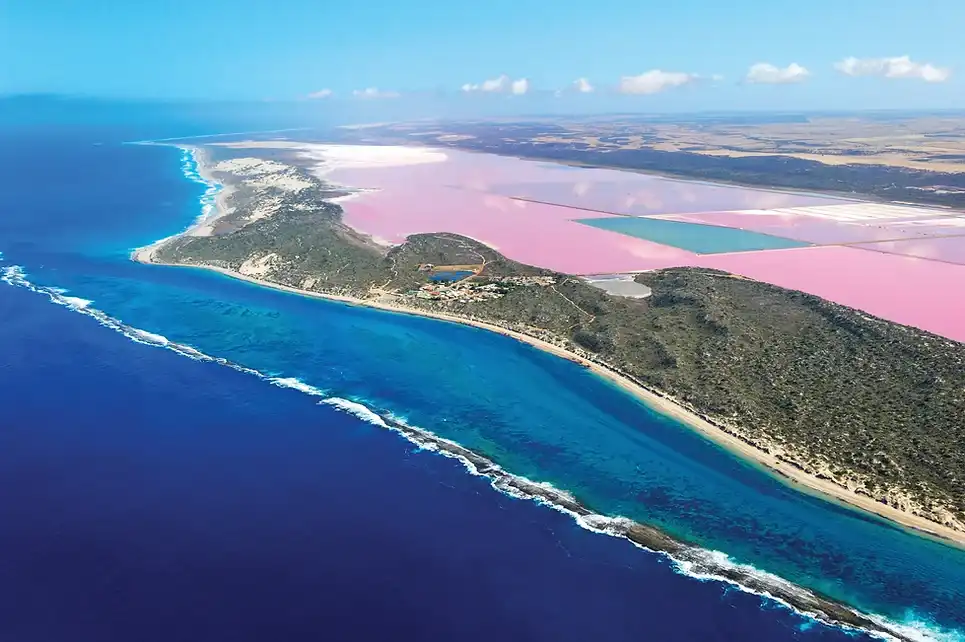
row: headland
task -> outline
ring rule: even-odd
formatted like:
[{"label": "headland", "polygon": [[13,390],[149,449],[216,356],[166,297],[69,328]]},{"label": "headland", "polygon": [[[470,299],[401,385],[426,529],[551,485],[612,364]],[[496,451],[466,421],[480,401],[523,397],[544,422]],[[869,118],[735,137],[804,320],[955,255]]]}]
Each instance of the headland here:
[{"label": "headland", "polygon": [[[285,143],[211,148],[194,156],[203,175],[234,188],[216,202],[214,210],[183,233],[134,251],[132,257],[141,262],[200,267],[294,293],[463,324],[501,333],[582,365],[738,455],[767,468],[790,483],[947,541],[965,545],[965,528],[952,489],[944,490],[918,469],[907,470],[916,483],[890,479],[888,472],[869,471],[860,459],[862,440],[889,437],[873,434],[881,417],[860,419],[862,414],[883,412],[861,405],[885,391],[896,398],[887,401],[885,424],[904,425],[915,417],[922,392],[892,388],[924,368],[953,380],[965,353],[965,346],[811,297],[715,270],[659,269],[633,278],[653,291],[651,296],[637,299],[609,295],[578,277],[515,262],[480,241],[452,233],[412,234],[399,244],[381,242],[345,223],[339,202],[358,193],[351,187],[330,182],[333,167],[305,157],[301,146]],[[834,397],[835,381],[815,378],[840,376],[857,358],[879,372],[910,356],[914,360],[885,381],[863,381],[861,372],[852,376],[851,409]],[[957,400],[938,396],[929,414],[950,412]],[[857,437],[834,444],[841,423],[854,426]],[[891,457],[897,442],[871,457],[871,462]],[[939,425],[935,447],[951,436]],[[356,148],[352,164],[365,165],[364,154]],[[775,320],[764,311],[781,307]],[[408,157],[397,149],[394,163]],[[755,383],[740,372],[754,372]],[[761,355],[754,342],[768,349]]]}]

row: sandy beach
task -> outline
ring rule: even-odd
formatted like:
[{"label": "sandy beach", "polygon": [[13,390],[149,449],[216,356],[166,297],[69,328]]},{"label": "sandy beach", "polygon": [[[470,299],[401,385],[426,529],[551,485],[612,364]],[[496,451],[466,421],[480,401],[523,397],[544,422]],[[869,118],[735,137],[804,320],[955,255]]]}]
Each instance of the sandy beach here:
[{"label": "sandy beach", "polygon": [[748,443],[680,405],[671,399],[639,384],[598,363],[535,337],[481,321],[389,303],[303,290],[260,279],[216,266],[164,264],[154,259],[154,249],[165,239],[131,254],[134,260],[177,267],[194,267],[213,271],[254,284],[305,296],[397,313],[408,314],[461,324],[501,334],[581,365],[618,386],[658,411],[681,422],[732,453],[761,466],[780,480],[799,490],[817,494],[824,498],[877,516],[917,532],[960,546],[965,547],[965,533],[888,505],[852,491],[828,480],[811,475],[771,454]]},{"label": "sandy beach", "polygon": [[168,242],[181,236],[209,236],[213,233],[218,221],[231,211],[228,202],[235,188],[217,179],[211,172],[203,149],[191,146],[179,146],[179,148],[190,152],[195,158],[198,174],[214,191],[214,198],[212,203],[206,203],[206,211],[185,230],[180,233],[158,240],[148,245],[134,250],[131,255],[132,260],[148,263],[155,262],[157,250]]}]

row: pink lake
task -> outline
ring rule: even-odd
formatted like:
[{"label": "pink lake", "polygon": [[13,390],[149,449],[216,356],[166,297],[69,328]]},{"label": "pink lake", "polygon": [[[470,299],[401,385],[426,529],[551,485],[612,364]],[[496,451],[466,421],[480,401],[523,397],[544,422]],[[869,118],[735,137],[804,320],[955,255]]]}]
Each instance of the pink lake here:
[{"label": "pink lake", "polygon": [[959,294],[965,292],[965,267],[913,257],[882,253],[857,248],[831,246],[699,257],[702,264],[783,287],[802,291],[906,325],[917,327],[959,341],[965,341],[965,298]]},{"label": "pink lake", "polygon": [[[401,243],[410,234],[440,232],[461,234],[487,244],[516,261],[577,275],[636,272],[668,267],[693,266],[720,269],[784,287],[799,290],[903,324],[914,326],[965,342],[965,301],[956,294],[965,291],[965,266],[942,261],[961,262],[965,248],[960,240],[940,241],[930,255],[913,245],[955,224],[942,221],[922,221],[897,225],[873,221],[857,223],[808,217],[752,214],[738,211],[849,203],[841,199],[687,182],[612,170],[572,168],[497,156],[446,151],[445,162],[389,167],[336,169],[326,177],[351,187],[375,190],[343,202],[345,223],[386,243]],[[698,256],[688,251],[573,222],[588,215],[573,206],[655,216],[672,220],[751,230],[825,246],[783,250],[769,250]],[[834,245],[842,243],[872,243],[859,247]]]},{"label": "pink lake", "polygon": [[957,264],[965,266],[965,236],[921,239],[903,241],[897,241],[863,244],[859,246],[868,250],[921,258]]},{"label": "pink lake", "polygon": [[[410,234],[438,232],[458,233],[484,243],[517,261],[572,274],[591,274],[639,271],[688,264],[695,256],[687,251],[571,222],[573,210],[561,207],[516,201],[504,197],[424,184],[417,188],[407,187],[398,191],[389,189],[344,202],[344,220],[350,226],[383,242],[394,244],[402,243]],[[413,189],[419,193],[418,198],[411,193]]]},{"label": "pink lake", "polygon": [[872,222],[863,223],[834,221],[779,211],[758,210],[753,212],[734,211],[663,215],[652,217],[667,220],[720,226],[748,230],[816,244],[835,244],[868,242],[910,238],[921,238],[929,235],[930,230],[923,227],[903,227]]},{"label": "pink lake", "polygon": [[597,176],[553,176],[555,180],[531,181],[495,185],[490,191],[507,196],[600,212],[637,216],[671,213],[689,213],[713,210],[765,209],[840,204],[848,201],[834,198],[676,180],[655,176],[628,173],[619,180],[599,174],[604,170],[597,170]]}]

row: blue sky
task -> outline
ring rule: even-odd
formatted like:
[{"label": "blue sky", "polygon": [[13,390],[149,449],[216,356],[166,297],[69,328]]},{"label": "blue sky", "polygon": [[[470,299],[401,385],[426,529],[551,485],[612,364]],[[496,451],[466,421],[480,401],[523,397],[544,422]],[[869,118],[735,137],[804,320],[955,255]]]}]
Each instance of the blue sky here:
[{"label": "blue sky", "polygon": [[[915,3],[880,0],[811,0],[805,2],[746,0],[492,0],[474,3],[433,0],[332,1],[326,0],[166,0],[162,2],[121,2],[114,0],[11,0],[0,4],[0,94],[31,92],[77,93],[105,97],[184,99],[290,100],[331,91],[317,103],[390,102],[399,110],[498,113],[545,111],[681,110],[932,108],[965,107],[965,48],[961,44],[965,5],[961,0],[925,0]],[[369,96],[352,94],[375,87]]]}]

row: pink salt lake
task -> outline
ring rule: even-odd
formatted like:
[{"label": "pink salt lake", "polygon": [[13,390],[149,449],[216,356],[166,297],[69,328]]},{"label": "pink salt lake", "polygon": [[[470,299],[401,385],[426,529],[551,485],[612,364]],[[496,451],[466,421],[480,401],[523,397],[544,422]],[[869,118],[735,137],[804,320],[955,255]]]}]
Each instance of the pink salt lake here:
[{"label": "pink salt lake", "polygon": [[[910,227],[880,227],[805,217],[758,216],[737,211],[842,204],[850,201],[828,197],[688,182],[613,170],[573,168],[490,155],[448,151],[445,162],[389,167],[336,169],[326,177],[344,185],[378,190],[343,202],[346,224],[385,243],[399,244],[411,233],[456,232],[489,245],[514,260],[572,274],[599,274],[643,271],[665,267],[690,266],[717,268],[780,286],[804,291],[894,321],[965,342],[965,265],[929,260],[931,254],[959,263],[965,249],[962,240],[928,239],[929,231]],[[606,212],[746,229],[821,245],[815,247],[703,255],[575,222],[576,219],[609,216]]]}]

